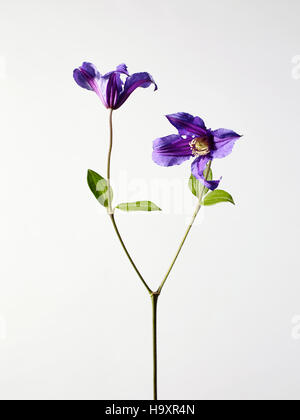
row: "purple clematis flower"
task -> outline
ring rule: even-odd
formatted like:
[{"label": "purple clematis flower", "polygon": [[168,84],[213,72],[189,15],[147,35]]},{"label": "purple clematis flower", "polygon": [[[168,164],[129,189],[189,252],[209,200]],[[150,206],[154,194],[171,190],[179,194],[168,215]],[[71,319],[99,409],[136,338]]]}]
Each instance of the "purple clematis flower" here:
[{"label": "purple clematis flower", "polygon": [[211,190],[215,190],[218,187],[220,180],[213,180],[209,181],[205,179],[204,173],[207,163],[215,158],[221,158],[225,157],[231,153],[235,142],[241,136],[231,130],[225,129],[219,129],[214,131],[207,129],[202,119],[186,113],[177,113],[166,116],[170,123],[178,129],[178,135],[171,135],[156,139],[153,144],[153,159],[156,164],[163,166],[169,166],[178,165],[191,158],[196,157],[192,164],[192,173],[197,179],[201,180],[204,185]]},{"label": "purple clematis flower", "polygon": [[[77,84],[83,88],[94,91],[99,97],[106,108],[117,109],[124,104],[124,103],[135,89],[139,87],[146,88],[150,86],[153,83],[157,91],[157,86],[154,80],[150,74],[145,72],[129,75],[126,64],[122,64],[117,67],[115,71],[112,71],[102,76],[97,69],[92,63],[84,62],[80,68],[74,69],[73,76]],[[121,75],[125,77],[125,82],[121,79]]]}]

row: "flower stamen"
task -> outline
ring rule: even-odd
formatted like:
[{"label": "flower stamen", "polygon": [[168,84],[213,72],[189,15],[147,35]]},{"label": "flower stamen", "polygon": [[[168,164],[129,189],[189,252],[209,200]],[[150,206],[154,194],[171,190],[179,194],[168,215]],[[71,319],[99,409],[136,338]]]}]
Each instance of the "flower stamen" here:
[{"label": "flower stamen", "polygon": [[192,151],[193,156],[202,156],[206,155],[210,153],[209,143],[206,137],[203,138],[197,137],[198,138],[194,138],[189,144],[190,147]]}]

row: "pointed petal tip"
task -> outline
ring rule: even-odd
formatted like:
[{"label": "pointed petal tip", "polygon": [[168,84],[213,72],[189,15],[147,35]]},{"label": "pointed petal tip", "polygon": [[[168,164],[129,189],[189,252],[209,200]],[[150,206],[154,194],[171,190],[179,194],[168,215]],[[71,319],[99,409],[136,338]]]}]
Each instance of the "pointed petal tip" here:
[{"label": "pointed petal tip", "polygon": [[192,162],[191,167],[191,171],[195,178],[199,180],[205,187],[212,191],[213,191],[218,188],[219,185],[222,178],[222,177],[218,180],[209,180],[205,179],[204,175],[204,171],[208,162],[209,162],[210,158],[206,156],[201,156],[199,157],[198,157]]},{"label": "pointed petal tip", "polygon": [[128,76],[129,76],[128,69],[127,65],[124,63],[119,64],[116,68],[116,71],[119,72],[126,74]]},{"label": "pointed petal tip", "polygon": [[195,117],[189,113],[181,112],[171,114],[167,114],[166,117],[173,126],[178,130],[179,134],[184,135],[191,135],[204,136],[208,133],[204,121],[199,117]]},{"label": "pointed petal tip", "polygon": [[123,105],[124,103],[135,90],[140,87],[143,88],[147,88],[152,84],[154,84],[155,88],[154,90],[157,90],[157,85],[154,80],[152,76],[148,73],[146,72],[142,72],[140,73],[135,73],[127,77],[126,81],[125,82],[124,87],[114,108],[115,109],[117,109]]}]

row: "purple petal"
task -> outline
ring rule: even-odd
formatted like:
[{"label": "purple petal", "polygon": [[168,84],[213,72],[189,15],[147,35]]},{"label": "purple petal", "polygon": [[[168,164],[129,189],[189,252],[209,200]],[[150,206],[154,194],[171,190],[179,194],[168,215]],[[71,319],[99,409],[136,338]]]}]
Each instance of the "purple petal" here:
[{"label": "purple petal", "polygon": [[118,65],[116,68],[116,70],[111,71],[102,76],[104,78],[108,79],[112,74],[117,73],[121,73],[126,75],[129,76],[128,69],[127,70],[127,65],[123,63],[123,64]]},{"label": "purple petal", "polygon": [[107,73],[101,77],[100,82],[100,88],[103,95],[106,99],[109,108],[115,109],[117,102],[118,104],[119,97],[123,89],[123,82],[121,78],[121,74],[129,75],[126,64],[121,64],[117,66],[116,70]]},{"label": "purple petal", "polygon": [[77,84],[81,87],[88,90],[93,90],[93,89],[88,82],[87,78],[84,75],[79,69],[75,69],[73,72],[73,77]]},{"label": "purple petal", "polygon": [[126,101],[133,91],[139,87],[146,88],[150,86],[153,83],[155,87],[155,90],[157,90],[157,86],[154,80],[150,74],[145,72],[141,73],[136,73],[128,77],[125,83],[123,92],[121,94],[119,98],[118,102],[115,107],[115,109],[118,109]]},{"label": "purple petal", "polygon": [[105,107],[107,107],[106,99],[101,90],[99,86],[99,79],[101,79],[100,73],[97,69],[92,63],[84,62],[80,68],[74,70],[73,75],[74,79],[79,86],[88,90],[92,90],[99,96]]},{"label": "purple petal", "polygon": [[241,136],[233,131],[232,130],[224,129],[219,129],[212,132],[212,133],[214,137],[214,142],[215,150],[212,150],[211,155],[215,158],[223,158],[225,157],[231,153],[236,140],[238,140]]},{"label": "purple petal", "polygon": [[101,87],[102,91],[105,91],[105,95],[107,103],[109,108],[115,109],[116,103],[117,105],[118,100],[123,88],[123,83],[121,79],[120,74],[119,72],[115,71],[116,72],[112,72],[108,79],[103,78],[103,81],[101,81]]},{"label": "purple petal", "polygon": [[190,146],[189,145],[191,139],[184,139],[178,135],[172,135],[154,140],[153,145],[153,153],[152,157],[154,162],[161,166],[169,166],[178,165],[189,159],[192,155]]},{"label": "purple petal", "polygon": [[209,181],[205,179],[204,175],[204,171],[206,168],[207,163],[211,160],[211,157],[205,156],[198,156],[193,162],[191,166],[192,172],[192,174],[204,184],[204,186],[211,190],[215,190],[218,186],[220,182],[220,180],[215,180]]},{"label": "purple petal", "polygon": [[172,125],[176,127],[181,135],[188,135],[192,134],[194,135],[201,136],[206,135],[207,131],[206,127],[203,120],[199,117],[195,117],[187,113],[179,112],[181,113],[170,114],[166,116],[169,121]]},{"label": "purple petal", "polygon": [[128,77],[129,75],[128,70],[126,64],[123,63],[123,64],[118,65],[116,69],[116,71],[127,75]]},{"label": "purple petal", "polygon": [[77,69],[74,70],[73,75],[74,78],[77,84],[81,87],[90,90],[95,90],[94,87],[93,82],[94,80],[94,82],[100,78],[100,74],[96,67],[91,63],[87,62],[83,62],[82,66]]},{"label": "purple petal", "polygon": [[84,72],[88,74],[88,76],[92,79],[98,79],[100,78],[100,74],[96,67],[96,66],[91,63],[87,62],[83,62],[83,63],[80,69],[84,71]]}]

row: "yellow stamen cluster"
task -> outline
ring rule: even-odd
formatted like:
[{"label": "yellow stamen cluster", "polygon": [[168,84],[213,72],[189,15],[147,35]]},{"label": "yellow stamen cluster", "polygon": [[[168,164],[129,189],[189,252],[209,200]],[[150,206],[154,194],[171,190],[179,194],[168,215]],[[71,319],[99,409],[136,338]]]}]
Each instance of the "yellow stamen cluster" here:
[{"label": "yellow stamen cluster", "polygon": [[195,156],[203,156],[209,154],[210,151],[209,146],[208,140],[206,138],[202,138],[198,137],[200,138],[194,138],[189,144],[192,151],[192,154]]}]

